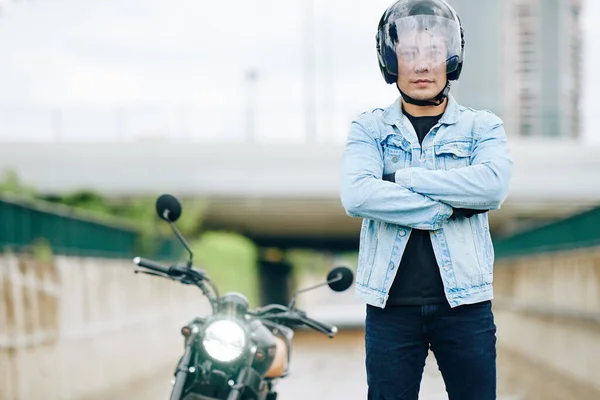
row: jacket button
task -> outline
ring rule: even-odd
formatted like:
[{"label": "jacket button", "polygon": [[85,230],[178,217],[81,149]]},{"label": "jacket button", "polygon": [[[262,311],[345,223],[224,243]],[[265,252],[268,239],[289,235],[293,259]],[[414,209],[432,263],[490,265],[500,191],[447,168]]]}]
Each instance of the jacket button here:
[{"label": "jacket button", "polygon": [[453,158],[456,159],[459,157],[457,155],[453,155]]},{"label": "jacket button", "polygon": [[390,270],[393,270],[395,266],[394,263],[390,262],[389,267]]},{"label": "jacket button", "polygon": [[406,235],[406,231],[404,230],[400,230],[399,232],[400,236],[404,236]]},{"label": "jacket button", "polygon": [[393,163],[397,163],[399,160],[400,159],[396,156],[394,156],[393,158],[392,156],[392,161]]}]

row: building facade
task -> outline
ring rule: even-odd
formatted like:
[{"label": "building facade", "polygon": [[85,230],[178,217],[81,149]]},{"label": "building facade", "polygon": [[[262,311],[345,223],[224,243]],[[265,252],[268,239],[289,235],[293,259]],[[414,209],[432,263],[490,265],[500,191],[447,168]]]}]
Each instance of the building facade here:
[{"label": "building facade", "polygon": [[461,103],[476,108],[490,109],[504,119],[508,136],[578,138],[580,134],[580,110],[582,37],[580,25],[581,0],[449,0],[460,16],[465,31],[466,39],[465,66],[459,82],[455,83],[453,92]]}]

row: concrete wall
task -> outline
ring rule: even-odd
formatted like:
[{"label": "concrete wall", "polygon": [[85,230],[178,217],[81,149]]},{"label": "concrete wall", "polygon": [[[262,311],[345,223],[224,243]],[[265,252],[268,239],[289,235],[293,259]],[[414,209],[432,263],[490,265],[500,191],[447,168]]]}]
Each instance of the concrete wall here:
[{"label": "concrete wall", "polygon": [[[102,398],[102,394],[174,367],[182,351],[181,326],[197,315],[204,315],[210,306],[197,288],[164,279],[133,273],[134,267],[130,260],[111,260],[84,258],[56,257],[52,263],[43,263],[29,258],[10,255],[0,255],[0,400],[31,399],[79,399],[97,397]],[[170,376],[165,376],[165,386],[169,385]]]},{"label": "concrete wall", "polygon": [[[206,314],[209,305],[197,289],[159,278],[133,274],[134,267],[129,260],[56,257],[52,263],[42,263],[29,258],[3,254],[0,258],[0,400],[39,399],[89,399],[118,398],[109,394],[138,382],[164,376],[166,387],[171,377],[163,371],[171,371],[183,350],[179,328],[195,315]],[[555,398],[586,400],[600,398],[600,247],[583,250],[499,260],[495,269],[495,293],[494,308],[498,330],[501,374],[515,375],[509,382],[515,392],[528,394],[523,398],[535,400],[549,397],[535,397],[536,389],[556,384],[556,390],[566,391]],[[359,309],[363,318],[364,305],[348,302],[352,292],[334,294],[324,288],[299,298],[299,304],[314,318],[326,320],[323,304],[331,304],[341,314],[340,305],[347,301],[348,315]]]},{"label": "concrete wall", "polygon": [[594,397],[571,396],[567,398],[600,398],[600,247],[589,249],[498,260],[495,270],[495,296],[494,307],[500,347],[528,360],[534,365],[539,365],[571,380],[575,385],[588,393],[595,393]]}]

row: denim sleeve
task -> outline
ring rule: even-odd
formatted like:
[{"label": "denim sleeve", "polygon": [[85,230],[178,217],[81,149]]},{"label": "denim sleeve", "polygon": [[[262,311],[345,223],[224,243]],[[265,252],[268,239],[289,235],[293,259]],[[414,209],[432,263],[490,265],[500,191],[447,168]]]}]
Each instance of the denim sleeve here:
[{"label": "denim sleeve", "polygon": [[371,134],[372,130],[368,129],[368,122],[359,120],[353,122],[342,159],[342,170],[340,195],[342,204],[349,216],[366,218],[424,230],[435,230],[440,228],[452,214],[452,208],[448,205],[412,191],[394,183],[382,180],[383,168],[383,154],[378,142]]},{"label": "denim sleeve", "polygon": [[397,183],[417,193],[425,195],[435,200],[446,203],[456,208],[468,208],[482,210],[493,210],[498,209],[507,197],[513,166],[513,162],[507,146],[506,136],[501,120],[492,114],[486,113],[483,124],[479,124],[480,128],[475,130],[475,140],[470,166],[448,170],[430,170],[422,168],[411,168],[398,171],[395,178]]}]

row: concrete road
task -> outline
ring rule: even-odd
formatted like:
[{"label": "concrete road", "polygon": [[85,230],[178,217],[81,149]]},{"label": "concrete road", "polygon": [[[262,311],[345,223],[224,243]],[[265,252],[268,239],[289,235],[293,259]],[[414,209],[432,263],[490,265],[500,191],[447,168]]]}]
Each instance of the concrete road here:
[{"label": "concrete road", "polygon": [[[343,331],[332,340],[322,335],[317,335],[310,333],[298,333],[292,361],[292,375],[280,383],[280,392],[282,400],[319,399],[331,399],[362,400],[366,399],[367,388],[364,367],[364,335],[363,331],[347,332]],[[422,383],[420,399],[432,400],[447,399],[443,382],[439,374],[434,358],[428,359]]]},{"label": "concrete road", "polygon": [[[281,400],[330,400],[365,400],[367,391],[364,364],[364,333],[360,331],[342,331],[333,339],[317,333],[307,332],[297,332],[293,349],[290,375],[285,379],[281,380],[278,386]],[[110,393],[110,399],[142,400],[163,400],[168,398],[171,370],[166,370],[143,382],[137,383],[116,393]],[[420,400],[447,400],[444,384],[434,358],[430,357],[427,362],[421,387]],[[519,396],[512,396],[505,391],[500,394],[499,400],[525,400]]]},{"label": "concrete road", "polygon": [[[326,290],[303,298],[298,307],[307,311],[310,316],[321,321],[336,324],[342,328],[334,340],[313,331],[296,331],[292,353],[290,375],[281,381],[278,386],[281,400],[365,400],[367,391],[364,364],[364,330],[360,327],[364,321],[364,304],[353,297],[351,291],[344,293],[333,293]],[[587,391],[575,382],[567,382],[563,376],[522,359],[518,354],[511,354],[499,347],[498,352],[498,400],[597,400],[597,394]],[[173,365],[142,382],[136,382],[123,389],[95,399],[159,400],[168,399]],[[434,358],[431,354],[427,361],[421,386],[420,400],[447,400],[444,383]],[[179,355],[175,354],[173,358],[174,364]]]}]

